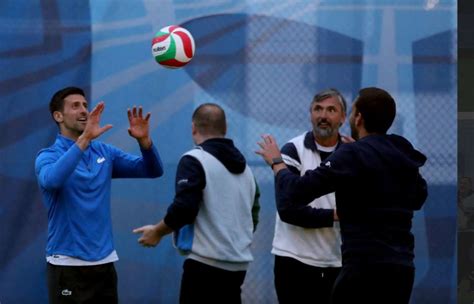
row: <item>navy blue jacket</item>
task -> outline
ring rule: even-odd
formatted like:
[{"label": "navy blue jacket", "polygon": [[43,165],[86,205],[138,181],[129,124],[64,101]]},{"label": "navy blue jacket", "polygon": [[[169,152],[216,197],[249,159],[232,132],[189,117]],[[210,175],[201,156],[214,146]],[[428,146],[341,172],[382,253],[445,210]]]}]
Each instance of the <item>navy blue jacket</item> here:
[{"label": "navy blue jacket", "polygon": [[317,169],[308,171],[302,178],[287,169],[278,172],[275,181],[278,204],[291,204],[306,205],[316,198],[331,192],[336,192],[336,205],[341,228],[343,265],[373,263],[394,263],[413,267],[414,249],[414,238],[411,232],[413,211],[421,208],[427,196],[427,184],[419,172],[419,168],[425,163],[426,157],[414,148],[405,138],[395,135],[369,135],[353,143],[342,145],[334,152]]}]

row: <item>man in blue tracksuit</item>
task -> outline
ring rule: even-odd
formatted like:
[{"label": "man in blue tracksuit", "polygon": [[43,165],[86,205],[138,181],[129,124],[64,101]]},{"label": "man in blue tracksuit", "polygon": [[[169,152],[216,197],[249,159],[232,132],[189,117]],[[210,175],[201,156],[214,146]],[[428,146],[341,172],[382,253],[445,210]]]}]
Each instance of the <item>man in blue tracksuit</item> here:
[{"label": "man in blue tracksuit", "polygon": [[114,248],[110,210],[110,191],[112,178],[154,178],[163,175],[161,159],[151,140],[149,133],[149,124],[150,112],[144,118],[141,107],[128,110],[129,134],[138,141],[142,153],[141,157],[128,154],[112,146],[94,140],[112,127],[111,125],[100,127],[100,117],[105,105],[101,101],[89,114],[88,105],[83,90],[75,87],[67,87],[54,94],[49,105],[52,116],[60,129],[54,145],[40,151],[36,159],[35,170],[45,206],[48,212],[48,238],[46,250],[48,287],[50,303],[117,303],[117,277],[113,263],[119,259]]},{"label": "man in blue tracksuit", "polygon": [[309,171],[301,177],[292,173],[281,160],[281,155],[273,137],[269,135],[263,137],[264,141],[259,143],[261,148],[258,152],[272,167],[275,174],[276,196],[280,204],[306,205],[316,197],[335,191],[337,211],[340,222],[342,242],[342,269],[335,283],[332,296],[332,303],[389,303],[398,304],[409,303],[414,280],[415,268],[413,261],[414,257],[414,237],[411,232],[413,212],[421,208],[427,196],[427,184],[419,172],[419,168],[425,163],[426,157],[418,151],[402,136],[385,134],[395,118],[396,108],[393,98],[384,90],[377,88],[366,88],[361,90],[353,105],[350,119],[352,135],[358,141],[343,145],[330,156],[317,168]]},{"label": "man in blue tracksuit", "polygon": [[258,219],[258,202],[259,192],[253,175],[243,155],[234,145],[231,139],[225,138],[226,130],[226,122],[224,110],[216,104],[209,103],[198,106],[192,117],[192,136],[197,147],[184,154],[178,165],[176,177],[176,193],[164,219],[155,225],[148,225],[135,229],[134,232],[143,234],[139,239],[139,243],[145,246],[156,246],[164,235],[174,232],[175,247],[188,258],[184,261],[179,303],[241,303],[241,289],[249,263],[253,260],[250,248]]}]

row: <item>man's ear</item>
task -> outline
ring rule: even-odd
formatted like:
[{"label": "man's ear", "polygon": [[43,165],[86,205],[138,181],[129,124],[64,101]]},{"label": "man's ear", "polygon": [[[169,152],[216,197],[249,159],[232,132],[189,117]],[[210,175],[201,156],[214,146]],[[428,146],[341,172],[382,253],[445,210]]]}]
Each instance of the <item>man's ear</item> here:
[{"label": "man's ear", "polygon": [[340,122],[339,127],[343,127],[342,126],[346,120],[346,114],[343,114],[342,121]]},{"label": "man's ear", "polygon": [[53,117],[56,122],[59,123],[63,122],[63,114],[59,111],[54,111],[53,113]]},{"label": "man's ear", "polygon": [[365,125],[364,119],[363,118],[360,112],[357,112],[357,113],[355,117],[355,125],[358,126]]}]

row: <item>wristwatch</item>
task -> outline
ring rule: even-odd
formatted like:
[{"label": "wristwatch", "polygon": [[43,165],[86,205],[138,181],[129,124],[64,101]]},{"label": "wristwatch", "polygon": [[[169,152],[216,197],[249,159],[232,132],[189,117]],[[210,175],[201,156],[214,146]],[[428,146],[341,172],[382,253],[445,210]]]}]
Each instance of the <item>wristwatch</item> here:
[{"label": "wristwatch", "polygon": [[272,158],[271,168],[273,169],[273,166],[277,164],[283,163],[283,161],[282,157],[278,157],[276,158]]}]

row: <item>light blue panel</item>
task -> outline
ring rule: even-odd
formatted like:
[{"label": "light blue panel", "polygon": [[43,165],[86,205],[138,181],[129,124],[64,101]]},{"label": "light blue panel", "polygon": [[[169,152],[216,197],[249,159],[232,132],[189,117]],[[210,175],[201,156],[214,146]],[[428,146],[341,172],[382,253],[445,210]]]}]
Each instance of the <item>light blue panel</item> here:
[{"label": "light blue panel", "polygon": [[[396,24],[394,25],[396,29],[396,33],[397,53],[400,55],[411,55],[412,49],[412,43],[425,37],[430,36],[452,29],[456,24],[456,15],[449,10],[399,10],[396,14]],[[430,48],[430,49],[425,50],[433,55],[442,55],[444,51]],[[453,40],[449,43],[455,43]]]},{"label": "light blue panel", "polygon": [[91,19],[92,23],[99,25],[105,25],[112,22],[116,22],[121,23],[127,20],[132,20],[136,19],[143,18],[147,13],[144,1],[136,0],[124,0],[120,1],[114,0],[102,0],[100,1],[91,1],[90,5],[91,7]]}]

